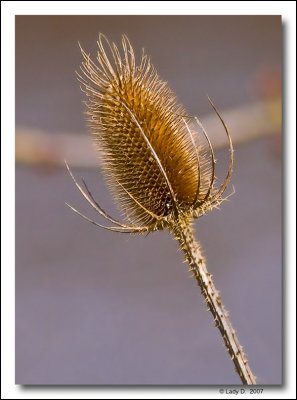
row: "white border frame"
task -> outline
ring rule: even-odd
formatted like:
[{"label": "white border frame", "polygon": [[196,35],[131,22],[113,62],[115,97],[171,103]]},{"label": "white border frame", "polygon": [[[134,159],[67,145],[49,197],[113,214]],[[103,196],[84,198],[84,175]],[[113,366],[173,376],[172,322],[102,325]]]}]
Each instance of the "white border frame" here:
[{"label": "white border frame", "polygon": [[[14,83],[15,57],[15,15],[69,15],[69,8],[72,15],[112,15],[119,14],[123,15],[152,14],[152,10],[158,10],[158,15],[174,15],[281,15],[286,28],[286,40],[284,52],[284,95],[285,145],[284,153],[285,211],[285,238],[284,245],[286,268],[284,287],[285,321],[284,331],[285,365],[284,379],[285,384],[282,388],[265,386],[263,394],[256,397],[275,399],[286,398],[291,399],[296,398],[296,298],[296,221],[296,68],[296,1],[244,1],[240,2],[224,1],[182,1],[170,2],[170,8],[166,1],[122,1],[72,2],[60,1],[31,2],[27,1],[2,1],[1,6],[1,83],[1,109],[2,113],[1,128],[1,175],[2,203],[1,212],[2,216],[1,227],[2,248],[1,261],[2,268],[1,275],[1,324],[2,328],[1,343],[1,382],[3,399],[56,399],[90,399],[95,398],[146,399],[171,398],[180,399],[205,398],[223,398],[218,391],[219,387],[165,387],[153,388],[141,387],[129,388],[80,386],[46,387],[39,386],[28,388],[15,385],[14,338],[14,305],[15,284],[14,280],[15,248],[15,194],[14,177],[15,167],[14,139],[15,124],[14,119],[15,102]],[[241,396],[228,395],[228,398],[240,398]]]}]

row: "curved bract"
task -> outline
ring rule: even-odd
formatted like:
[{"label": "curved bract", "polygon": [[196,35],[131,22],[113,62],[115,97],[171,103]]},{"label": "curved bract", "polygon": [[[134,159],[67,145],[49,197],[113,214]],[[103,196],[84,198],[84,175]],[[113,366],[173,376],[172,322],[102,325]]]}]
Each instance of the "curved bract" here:
[{"label": "curved bract", "polygon": [[[230,148],[230,162],[226,179],[219,189],[215,190],[215,159],[210,140],[200,121],[195,117],[187,116],[183,106],[178,103],[174,94],[165,82],[160,79],[148,56],[143,52],[138,65],[132,47],[126,36],[122,36],[122,48],[120,49],[100,34],[98,44],[98,50],[96,63],[92,61],[89,55],[81,48],[83,59],[78,76],[81,86],[87,97],[86,106],[86,114],[96,147],[100,153],[103,171],[108,184],[128,224],[123,224],[108,215],[96,202],[85,184],[83,188],[75,181],[78,188],[94,209],[103,217],[116,225],[110,229],[124,232],[148,232],[173,226],[176,220],[182,218],[190,219],[200,216],[222,201],[222,196],[230,180],[233,164],[233,151],[231,139],[225,124],[210,99],[210,103],[222,122],[229,140]],[[198,132],[202,133],[204,139],[197,144]]]}]

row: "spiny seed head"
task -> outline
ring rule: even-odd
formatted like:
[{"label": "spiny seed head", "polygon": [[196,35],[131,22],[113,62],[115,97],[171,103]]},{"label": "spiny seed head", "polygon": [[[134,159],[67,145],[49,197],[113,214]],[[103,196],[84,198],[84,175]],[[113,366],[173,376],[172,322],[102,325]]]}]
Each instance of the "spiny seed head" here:
[{"label": "spiny seed head", "polygon": [[122,50],[110,42],[100,33],[98,43],[97,63],[93,62],[88,54],[81,49],[83,59],[78,76],[87,97],[87,117],[96,147],[100,153],[103,169],[108,183],[127,220],[148,230],[160,229],[182,215],[191,218],[205,212],[207,203],[209,208],[220,202],[221,193],[214,199],[213,193],[214,171],[214,159],[211,145],[201,123],[196,119],[198,127],[203,130],[212,156],[206,156],[206,151],[200,143],[197,147],[194,139],[197,135],[192,126],[193,117],[188,117],[183,107],[178,103],[174,94],[165,82],[160,79],[148,56],[143,51],[141,61],[137,64],[132,47],[126,36],[122,37]]}]

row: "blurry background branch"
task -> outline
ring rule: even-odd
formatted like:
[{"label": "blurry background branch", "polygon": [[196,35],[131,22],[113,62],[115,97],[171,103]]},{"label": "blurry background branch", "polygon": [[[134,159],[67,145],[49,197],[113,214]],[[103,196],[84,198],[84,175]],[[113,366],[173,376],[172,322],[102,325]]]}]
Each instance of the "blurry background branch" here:
[{"label": "blurry background branch", "polygon": [[[39,166],[50,166],[57,167],[64,166],[64,158],[71,160],[71,166],[82,167],[95,167],[99,164],[94,151],[91,151],[91,142],[89,134],[81,134],[61,132],[58,134],[54,134],[32,128],[16,126],[16,161],[25,164]],[[281,128],[281,96],[268,97],[249,104],[221,111],[229,128],[235,145],[244,142],[267,135],[272,135],[280,132]],[[217,116],[212,113],[201,118],[215,148],[220,148],[227,145],[226,137],[218,127]]]}]

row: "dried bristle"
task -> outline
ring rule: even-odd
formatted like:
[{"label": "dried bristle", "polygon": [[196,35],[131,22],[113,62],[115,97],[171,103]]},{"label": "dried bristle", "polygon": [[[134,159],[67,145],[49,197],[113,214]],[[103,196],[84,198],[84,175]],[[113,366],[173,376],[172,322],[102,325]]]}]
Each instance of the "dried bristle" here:
[{"label": "dried bristle", "polygon": [[[101,34],[98,43],[97,64],[81,49],[84,60],[81,66],[81,70],[84,76],[79,75],[79,79],[88,98],[87,105],[88,120],[97,147],[101,154],[102,164],[107,180],[127,219],[142,226],[157,225],[160,220],[169,219],[176,211],[186,213],[190,210],[194,202],[204,197],[210,181],[210,169],[199,147],[197,148],[189,132],[189,120],[183,107],[177,101],[175,96],[166,83],[160,79],[148,56],[143,54],[137,67],[132,47],[124,35],[122,41],[122,56],[115,44],[110,44]],[[200,187],[199,194],[196,187]]]}]

